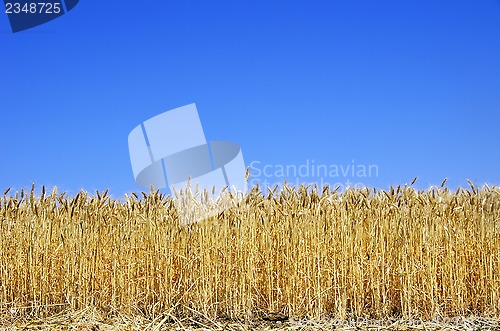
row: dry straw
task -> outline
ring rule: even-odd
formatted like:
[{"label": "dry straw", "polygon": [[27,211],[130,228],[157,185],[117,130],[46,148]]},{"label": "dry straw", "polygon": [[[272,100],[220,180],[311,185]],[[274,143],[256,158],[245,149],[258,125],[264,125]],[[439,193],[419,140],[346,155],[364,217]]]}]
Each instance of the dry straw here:
[{"label": "dry straw", "polygon": [[72,198],[54,191],[35,196],[34,189],[0,197],[0,315],[3,321],[28,320],[92,308],[101,314],[138,315],[159,323],[196,320],[208,327],[220,327],[219,320],[253,321],[265,319],[277,321],[304,318],[311,320],[326,318],[345,321],[354,318],[385,319],[418,319],[430,321],[434,318],[469,316],[496,317],[500,309],[500,188],[478,187],[453,191],[443,187],[420,191],[408,186],[397,186],[386,191],[351,189],[341,192],[313,187],[252,189],[245,200],[236,200],[225,210],[203,221],[185,226],[179,224],[173,199],[153,190],[140,198],[134,193],[123,202],[110,198],[106,192],[92,195],[82,191]]}]

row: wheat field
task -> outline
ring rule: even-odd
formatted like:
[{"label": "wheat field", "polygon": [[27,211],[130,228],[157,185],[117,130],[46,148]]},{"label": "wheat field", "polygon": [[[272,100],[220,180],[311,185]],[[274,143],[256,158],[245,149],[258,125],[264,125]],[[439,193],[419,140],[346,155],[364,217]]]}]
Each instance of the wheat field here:
[{"label": "wheat field", "polygon": [[324,318],[347,320],[355,318],[432,320],[436,318],[477,316],[497,319],[500,311],[500,187],[472,186],[452,191],[442,186],[420,191],[408,185],[383,190],[369,189],[349,189],[341,193],[327,187],[320,191],[316,186],[289,187],[285,184],[283,188],[253,188],[245,199],[234,200],[229,208],[210,218],[185,226],[179,224],[172,198],[152,189],[149,193],[133,194],[122,200],[112,199],[106,192],[91,194],[82,191],[72,198],[54,189],[36,196],[35,191],[5,192],[0,201],[0,322],[5,324],[36,319],[49,319],[65,312],[94,311],[104,316],[137,316],[160,323],[187,321],[237,321],[305,319],[312,321]]}]

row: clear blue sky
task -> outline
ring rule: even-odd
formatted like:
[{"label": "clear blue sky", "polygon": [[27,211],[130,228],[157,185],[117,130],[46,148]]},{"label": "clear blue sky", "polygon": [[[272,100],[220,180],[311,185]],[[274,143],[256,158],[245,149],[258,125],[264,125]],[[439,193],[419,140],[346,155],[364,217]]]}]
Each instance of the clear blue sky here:
[{"label": "clear blue sky", "polygon": [[[466,186],[468,178],[479,184],[500,184],[499,128],[500,116],[500,0],[338,1],[82,1],[64,16],[36,28],[15,34],[11,33],[6,13],[0,15],[0,189],[30,187],[32,182],[73,192],[109,188],[114,196],[141,189],[134,181],[128,153],[127,138],[130,131],[144,120],[170,109],[196,102],[207,140],[230,140],[241,144],[246,164],[271,165],[298,166],[312,162],[326,166],[378,165],[378,176],[350,179],[380,188],[407,183],[419,175],[418,188],[440,183],[447,176],[449,187]],[[310,174],[299,179],[304,182],[319,180]],[[324,178],[331,182],[344,182],[350,178]],[[294,175],[289,172],[286,179],[294,181]]]}]

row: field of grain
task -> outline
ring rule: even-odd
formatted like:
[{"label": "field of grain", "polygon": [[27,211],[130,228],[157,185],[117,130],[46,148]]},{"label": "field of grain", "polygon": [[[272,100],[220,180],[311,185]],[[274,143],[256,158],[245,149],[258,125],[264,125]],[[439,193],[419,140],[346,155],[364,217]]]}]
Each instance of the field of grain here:
[{"label": "field of grain", "polygon": [[360,318],[385,321],[414,319],[422,321],[456,317],[494,319],[500,315],[500,188],[484,186],[451,191],[440,186],[421,191],[408,186],[394,187],[386,191],[371,189],[351,189],[341,192],[326,188],[320,191],[313,186],[292,188],[285,185],[283,189],[254,187],[244,200],[235,200],[228,209],[203,221],[184,226],[179,224],[172,198],[155,191],[132,195],[123,201],[112,199],[105,193],[92,194],[81,192],[72,198],[55,190],[35,196],[34,192],[6,192],[0,199],[0,325],[29,325],[30,321],[49,322],[56,316],[72,316],[84,311],[102,323],[118,319],[133,330],[135,318],[142,319],[141,325],[182,325],[187,322],[209,327],[236,322],[243,324],[258,320],[275,322],[332,320],[347,321]]}]

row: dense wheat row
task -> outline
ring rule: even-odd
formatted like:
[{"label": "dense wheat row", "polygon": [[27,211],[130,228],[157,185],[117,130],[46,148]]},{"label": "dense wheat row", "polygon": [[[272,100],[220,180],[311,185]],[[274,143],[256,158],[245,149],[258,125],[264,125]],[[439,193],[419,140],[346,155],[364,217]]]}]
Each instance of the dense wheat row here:
[{"label": "dense wheat row", "polygon": [[111,199],[105,194],[89,195],[83,191],[73,198],[54,192],[37,196],[32,192],[0,196],[0,305],[3,310],[13,307],[38,307],[48,312],[65,307],[80,308],[90,306],[105,310],[137,310],[147,315],[167,311],[174,315],[203,314],[209,317],[253,318],[261,313],[277,312],[296,317],[415,317],[451,316],[475,314],[498,315],[500,305],[500,188],[462,189],[452,193],[446,187],[419,191],[407,186],[384,191],[350,189],[342,193],[303,187],[282,189],[262,192],[256,186],[244,201],[234,201],[231,208],[210,219],[187,226],[179,225],[172,199],[154,191],[139,198],[134,194],[123,202]]}]

